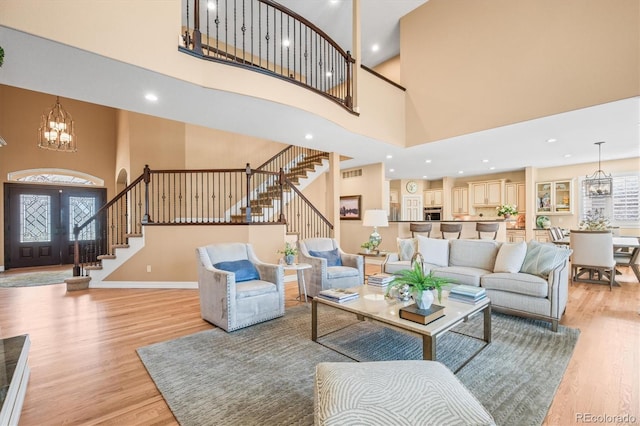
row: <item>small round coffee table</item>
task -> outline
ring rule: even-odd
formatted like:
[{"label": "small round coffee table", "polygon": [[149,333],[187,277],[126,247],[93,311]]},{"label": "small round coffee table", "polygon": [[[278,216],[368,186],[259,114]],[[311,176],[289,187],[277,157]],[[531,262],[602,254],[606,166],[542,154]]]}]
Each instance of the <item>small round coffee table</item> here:
[{"label": "small round coffee table", "polygon": [[307,297],[306,284],[304,278],[304,270],[313,267],[309,264],[305,263],[299,263],[297,264],[283,264],[284,270],[295,270],[297,273],[298,288],[299,292],[298,300],[302,301],[301,286],[304,293],[304,298],[305,304],[307,301]]}]

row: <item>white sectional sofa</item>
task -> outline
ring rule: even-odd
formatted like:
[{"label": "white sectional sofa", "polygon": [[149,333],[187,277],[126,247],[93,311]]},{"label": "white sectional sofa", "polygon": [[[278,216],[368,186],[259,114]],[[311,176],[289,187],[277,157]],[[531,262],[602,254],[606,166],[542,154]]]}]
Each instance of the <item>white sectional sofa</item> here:
[{"label": "white sectional sofa", "polygon": [[418,251],[424,259],[423,267],[427,273],[432,271],[435,276],[449,278],[453,284],[466,284],[485,288],[494,310],[511,314],[541,319],[551,321],[552,331],[557,331],[558,322],[564,313],[568,297],[568,261],[571,250],[563,247],[531,241],[527,243],[503,243],[491,240],[466,239],[448,240],[427,238],[419,235],[415,238],[398,239],[398,253],[388,253],[383,265],[383,272],[394,273],[403,269],[409,269],[412,257]]}]

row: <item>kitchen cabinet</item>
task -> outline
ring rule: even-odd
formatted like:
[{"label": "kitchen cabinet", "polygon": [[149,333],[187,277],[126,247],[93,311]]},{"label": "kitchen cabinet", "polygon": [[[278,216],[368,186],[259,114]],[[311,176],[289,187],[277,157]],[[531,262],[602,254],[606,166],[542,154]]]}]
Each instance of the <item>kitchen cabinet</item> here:
[{"label": "kitchen cabinet", "polygon": [[502,188],[503,184],[502,181],[489,181],[487,182],[475,182],[471,183],[471,191],[472,203],[474,207],[498,206],[502,204]]},{"label": "kitchen cabinet", "polygon": [[552,242],[550,238],[549,231],[549,230],[544,229],[546,230],[535,230],[534,233],[534,237],[537,242],[545,243]]},{"label": "kitchen cabinet", "polygon": [[436,190],[430,190],[424,191],[424,207],[442,207],[442,192],[441,188]]},{"label": "kitchen cabinet", "polygon": [[507,242],[515,243],[520,242],[526,242],[526,234],[524,230],[511,230],[507,229]]},{"label": "kitchen cabinet", "polygon": [[524,183],[506,183],[505,186],[505,204],[512,204],[517,206],[518,212],[520,214],[526,213],[526,188]]},{"label": "kitchen cabinet", "polygon": [[536,213],[550,215],[566,215],[573,214],[573,206],[574,202],[573,195],[573,180],[562,180],[558,181],[540,182],[536,183]]},{"label": "kitchen cabinet", "polygon": [[452,214],[469,214],[468,191],[468,187],[456,187],[452,189]]}]

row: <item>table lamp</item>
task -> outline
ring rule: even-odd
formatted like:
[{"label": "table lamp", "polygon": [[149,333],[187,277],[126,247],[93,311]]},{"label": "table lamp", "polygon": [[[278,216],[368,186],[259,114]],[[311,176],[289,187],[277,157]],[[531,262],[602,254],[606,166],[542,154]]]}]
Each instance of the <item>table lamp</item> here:
[{"label": "table lamp", "polygon": [[381,236],[377,231],[377,227],[387,227],[388,225],[387,214],[385,210],[366,210],[364,214],[363,226],[373,226],[374,229],[372,233],[369,238],[369,242],[374,246],[373,248],[375,251],[380,244],[382,240]]}]

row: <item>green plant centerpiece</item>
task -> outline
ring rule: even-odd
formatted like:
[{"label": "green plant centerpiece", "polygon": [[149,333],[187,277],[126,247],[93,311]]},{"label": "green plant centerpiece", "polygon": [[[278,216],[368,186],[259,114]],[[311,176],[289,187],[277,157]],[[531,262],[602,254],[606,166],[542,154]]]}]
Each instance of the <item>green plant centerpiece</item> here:
[{"label": "green plant centerpiece", "polygon": [[284,254],[285,262],[289,265],[293,264],[294,262],[295,255],[297,254],[297,248],[290,243],[286,241],[284,250],[279,250],[278,253]]},{"label": "green plant centerpiece", "polygon": [[362,243],[360,247],[363,248],[365,253],[368,253],[376,248],[375,244],[369,241],[365,241],[367,242]]},{"label": "green plant centerpiece", "polygon": [[503,216],[506,218],[511,217],[509,216],[514,215],[518,214],[517,207],[516,205],[510,204],[504,204],[497,207],[496,206],[497,215],[499,216]]},{"label": "green plant centerpiece", "polygon": [[433,301],[433,295],[432,290],[437,290],[438,300],[441,303],[442,288],[448,284],[450,280],[443,278],[434,276],[432,272],[426,275],[420,262],[414,262],[412,269],[400,271],[396,273],[396,277],[387,290],[387,297],[393,288],[401,292],[408,289],[414,298],[419,309],[428,309]]},{"label": "green plant centerpiece", "polygon": [[3,49],[0,45],[0,67],[2,67],[4,59],[4,56],[5,54]]}]

